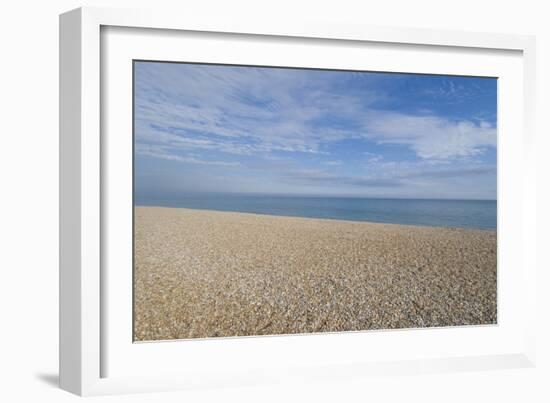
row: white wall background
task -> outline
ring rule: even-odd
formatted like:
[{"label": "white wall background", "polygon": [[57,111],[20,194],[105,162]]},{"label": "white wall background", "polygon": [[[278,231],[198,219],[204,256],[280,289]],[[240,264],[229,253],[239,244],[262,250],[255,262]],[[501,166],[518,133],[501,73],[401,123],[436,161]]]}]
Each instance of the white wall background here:
[{"label": "white wall background", "polygon": [[544,230],[550,223],[547,206],[550,206],[550,166],[548,162],[549,136],[548,111],[550,107],[550,46],[549,11],[544,8],[546,2],[525,0],[512,2],[468,0],[454,1],[431,0],[325,1],[272,0],[268,1],[229,0],[225,1],[203,0],[183,1],[155,0],[83,1],[63,0],[6,0],[0,6],[0,265],[0,400],[7,402],[28,401],[75,402],[76,397],[57,389],[58,283],[58,14],[81,5],[120,7],[178,7],[185,13],[212,13],[228,16],[245,13],[251,17],[269,14],[273,19],[310,18],[380,25],[459,29],[478,31],[532,34],[538,37],[538,91],[539,209],[539,301],[538,366],[534,369],[399,377],[395,378],[378,377],[331,384],[307,384],[289,387],[266,387],[94,398],[98,401],[160,402],[165,401],[340,401],[432,401],[436,402],[493,401],[550,401],[550,373],[549,278],[550,262],[547,251],[550,238]]}]

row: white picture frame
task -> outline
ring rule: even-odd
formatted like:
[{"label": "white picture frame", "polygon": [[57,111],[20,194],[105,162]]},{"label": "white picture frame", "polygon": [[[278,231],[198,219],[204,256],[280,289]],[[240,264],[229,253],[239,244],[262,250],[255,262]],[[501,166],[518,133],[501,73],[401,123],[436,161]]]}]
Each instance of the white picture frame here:
[{"label": "white picture frame", "polygon": [[[295,381],[344,378],[384,373],[389,375],[434,372],[534,366],[535,310],[536,263],[535,258],[536,231],[534,139],[535,41],[529,36],[373,27],[306,21],[299,23],[262,20],[215,20],[155,11],[81,8],[60,16],[60,386],[78,395],[91,395]],[[258,338],[240,338],[187,342],[132,344],[124,330],[130,295],[119,305],[113,304],[110,291],[119,284],[127,290],[128,271],[113,276],[109,271],[108,240],[117,234],[104,229],[112,227],[113,214],[105,214],[117,207],[111,204],[109,178],[120,176],[108,159],[124,148],[124,141],[118,145],[103,137],[114,128],[127,131],[128,119],[121,118],[114,122],[107,117],[121,95],[120,116],[125,116],[129,94],[126,80],[106,80],[101,74],[123,77],[127,63],[133,57],[130,37],[140,35],[140,46],[157,48],[149,57],[162,58],[180,38],[178,33],[193,33],[194,39],[216,33],[216,41],[229,41],[231,36],[275,43],[298,41],[303,47],[315,41],[336,51],[350,44],[358,49],[338,62],[346,64],[364,46],[395,47],[395,55],[383,63],[399,63],[399,53],[412,49],[423,54],[439,73],[491,74],[491,67],[501,72],[514,99],[501,101],[499,112],[512,110],[520,104],[522,110],[500,129],[499,145],[507,154],[499,154],[499,170],[506,173],[506,184],[499,175],[499,204],[502,191],[509,195],[499,212],[499,245],[515,245],[514,252],[499,253],[499,323],[496,327],[432,329],[423,333],[414,330]],[[366,338],[386,346],[377,357],[371,350],[342,361],[344,350],[317,358],[314,349],[335,350],[339,345],[360,346]],[[470,67],[457,63],[451,69],[449,61],[460,56],[457,52],[469,52],[480,59]],[[396,347],[391,357],[387,352],[390,345],[422,346],[416,356]],[[443,345],[440,341],[466,340],[462,349]],[[408,62],[403,71],[423,71],[422,63]],[[194,357],[185,365],[169,358],[178,354]],[[284,358],[283,351],[303,351],[294,361]],[[431,52],[446,52],[439,65]],[[523,301],[512,309],[506,302],[513,299]],[[224,357],[227,365],[217,365],[215,357]],[[263,56],[260,50],[252,56],[251,62]],[[313,55],[310,62],[304,58],[301,63],[319,63]],[[429,351],[429,345],[441,344],[438,350]],[[107,43],[105,32],[115,32]],[[243,39],[241,55],[249,45]],[[498,59],[508,51],[514,57]],[[503,275],[500,264],[510,268]],[[476,347],[469,340],[481,340]],[[113,65],[101,59],[112,58]]]}]

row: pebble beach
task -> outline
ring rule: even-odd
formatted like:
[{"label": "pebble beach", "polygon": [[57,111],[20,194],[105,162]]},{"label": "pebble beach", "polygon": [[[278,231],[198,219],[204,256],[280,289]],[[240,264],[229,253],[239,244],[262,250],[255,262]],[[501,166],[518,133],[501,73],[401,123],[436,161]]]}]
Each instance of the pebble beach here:
[{"label": "pebble beach", "polygon": [[139,341],[369,330],[495,324],[497,317],[497,231],[388,224],[174,208],[140,207],[134,210],[134,340]]}]

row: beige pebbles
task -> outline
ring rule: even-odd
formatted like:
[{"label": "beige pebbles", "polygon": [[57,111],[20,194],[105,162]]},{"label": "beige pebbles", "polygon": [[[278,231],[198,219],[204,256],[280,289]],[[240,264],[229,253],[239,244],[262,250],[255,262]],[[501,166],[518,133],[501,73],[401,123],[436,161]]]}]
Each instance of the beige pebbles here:
[{"label": "beige pebbles", "polygon": [[496,323],[497,311],[496,231],[427,227],[273,216],[176,208],[135,207],[134,332],[136,341],[193,338],[301,333],[420,327],[488,324]]}]

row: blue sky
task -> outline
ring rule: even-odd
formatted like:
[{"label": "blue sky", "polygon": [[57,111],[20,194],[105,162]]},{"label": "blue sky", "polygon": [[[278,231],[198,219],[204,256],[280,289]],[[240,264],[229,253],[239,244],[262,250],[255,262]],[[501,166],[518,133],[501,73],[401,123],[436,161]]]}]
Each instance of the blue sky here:
[{"label": "blue sky", "polygon": [[415,198],[496,199],[496,103],[497,79],[485,78],[227,66],[175,63],[135,62],[135,188],[137,199],[171,198],[191,192],[221,192]]}]

